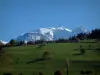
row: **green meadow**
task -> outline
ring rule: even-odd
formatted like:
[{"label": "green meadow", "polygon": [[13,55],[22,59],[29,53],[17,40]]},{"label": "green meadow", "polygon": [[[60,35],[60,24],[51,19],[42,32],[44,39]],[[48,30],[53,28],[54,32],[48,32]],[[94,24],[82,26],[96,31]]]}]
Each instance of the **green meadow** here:
[{"label": "green meadow", "polygon": [[[45,47],[39,48],[38,49],[38,45],[19,46],[11,47],[7,47],[3,48],[4,52],[0,57],[0,75],[3,75],[3,73],[9,72],[13,74],[14,75],[19,75],[21,72],[24,75],[33,75],[34,72],[34,75],[38,75],[38,72],[42,72],[43,74],[44,75],[53,75],[55,71],[59,69],[61,71],[62,75],[67,75],[66,72],[66,60],[70,61],[69,62],[68,73],[68,75],[81,75],[80,72],[82,70],[88,70],[93,71],[94,74],[100,75],[100,50],[95,50],[95,48],[93,48],[97,46],[97,44],[95,43],[87,42],[89,43],[82,42],[84,43],[49,43],[44,46]],[[35,59],[41,58],[43,53],[46,49],[49,52],[50,56],[51,59],[46,60],[42,61],[34,62],[27,64],[27,62],[28,62]],[[86,51],[86,53],[82,55],[80,53],[80,44]],[[92,47],[90,50],[89,45],[93,46]],[[17,59],[19,59],[18,61],[17,63]]]}]

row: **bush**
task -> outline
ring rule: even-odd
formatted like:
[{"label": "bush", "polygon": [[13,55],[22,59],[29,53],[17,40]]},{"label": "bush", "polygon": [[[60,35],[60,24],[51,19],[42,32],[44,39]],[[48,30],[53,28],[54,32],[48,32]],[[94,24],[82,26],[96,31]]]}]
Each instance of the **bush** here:
[{"label": "bush", "polygon": [[41,72],[39,72],[39,75],[43,75],[43,73]]},{"label": "bush", "polygon": [[86,50],[84,49],[80,49],[81,53],[81,54],[85,54],[86,52]]},{"label": "bush", "polygon": [[46,44],[44,42],[43,44],[39,44],[38,47],[38,48],[42,48],[46,46]]},{"label": "bush", "polygon": [[13,75],[10,73],[5,73],[2,75]]},{"label": "bush", "polygon": [[61,70],[58,70],[54,72],[54,75],[62,75],[60,71]]},{"label": "bush", "polygon": [[46,51],[44,51],[42,57],[44,58],[48,58],[49,57],[49,53],[46,49]]},{"label": "bush", "polygon": [[2,50],[2,46],[0,46],[0,50]]}]

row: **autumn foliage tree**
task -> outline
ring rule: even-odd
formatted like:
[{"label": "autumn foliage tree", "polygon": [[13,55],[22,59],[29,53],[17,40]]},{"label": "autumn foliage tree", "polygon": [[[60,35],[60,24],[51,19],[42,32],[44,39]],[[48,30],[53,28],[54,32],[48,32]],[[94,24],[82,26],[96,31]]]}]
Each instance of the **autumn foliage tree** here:
[{"label": "autumn foliage tree", "polygon": [[43,58],[48,58],[49,56],[49,51],[47,50],[45,50],[42,55]]},{"label": "autumn foliage tree", "polygon": [[54,75],[62,75],[60,70],[58,70],[54,72]]},{"label": "autumn foliage tree", "polygon": [[13,39],[11,39],[9,43],[10,44],[13,46],[16,45],[17,41]]}]

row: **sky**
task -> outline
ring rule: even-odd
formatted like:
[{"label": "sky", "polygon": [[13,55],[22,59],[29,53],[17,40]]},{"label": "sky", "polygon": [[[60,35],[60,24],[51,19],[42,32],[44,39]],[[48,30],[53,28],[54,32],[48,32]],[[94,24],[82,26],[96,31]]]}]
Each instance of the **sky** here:
[{"label": "sky", "polygon": [[48,27],[55,27],[63,25],[65,27],[69,29],[73,29],[80,26],[83,26],[90,30],[97,28],[100,28],[100,0],[0,0],[0,40],[9,41],[14,38],[15,38],[21,34],[34,30],[39,28]]}]

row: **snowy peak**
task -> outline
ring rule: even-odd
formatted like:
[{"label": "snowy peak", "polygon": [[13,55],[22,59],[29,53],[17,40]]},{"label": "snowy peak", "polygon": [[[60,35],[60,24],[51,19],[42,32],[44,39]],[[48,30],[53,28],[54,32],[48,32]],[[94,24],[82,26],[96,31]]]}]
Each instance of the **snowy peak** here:
[{"label": "snowy peak", "polygon": [[77,28],[76,28],[73,30],[68,29],[63,26],[58,26],[60,27],[54,27],[44,28],[40,28],[36,30],[34,30],[31,32],[26,33],[21,35],[17,37],[17,40],[23,41],[21,40],[26,41],[31,41],[42,40],[40,39],[48,41],[56,40],[60,38],[69,38],[71,36],[75,35],[79,33],[85,33],[89,31],[85,28],[86,27],[81,26]]},{"label": "snowy peak", "polygon": [[88,33],[89,32],[85,27],[81,26],[76,28],[72,31],[72,32],[76,34],[83,33]]},{"label": "snowy peak", "polygon": [[65,30],[65,27],[61,26],[57,27],[58,30]]},{"label": "snowy peak", "polygon": [[65,30],[69,32],[73,31],[69,29],[68,29],[63,26],[58,27],[55,29],[59,30]]},{"label": "snowy peak", "polygon": [[73,31],[69,29],[68,29],[63,26],[60,26],[55,28],[53,27],[45,28],[41,28],[35,31],[41,31],[39,32],[43,31],[42,32],[52,31],[61,30],[65,30],[69,32]]},{"label": "snowy peak", "polygon": [[4,45],[8,43],[9,42],[7,42],[0,40],[0,43]]}]

